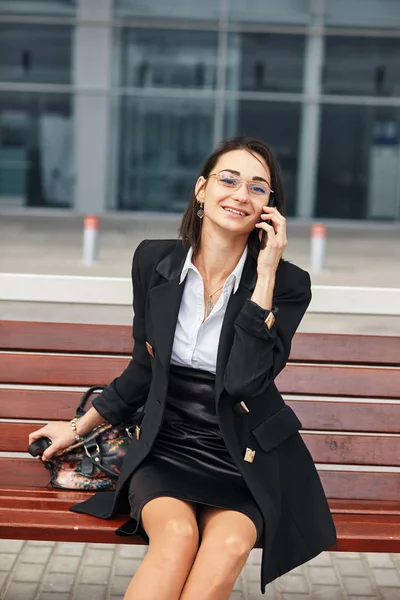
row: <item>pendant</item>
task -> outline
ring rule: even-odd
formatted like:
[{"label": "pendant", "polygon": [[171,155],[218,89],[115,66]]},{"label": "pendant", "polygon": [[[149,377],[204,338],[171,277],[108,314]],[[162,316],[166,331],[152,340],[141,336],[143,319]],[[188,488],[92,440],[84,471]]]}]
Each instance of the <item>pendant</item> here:
[{"label": "pendant", "polygon": [[206,317],[207,317],[211,314],[213,306],[212,304],[212,300],[211,296],[209,296],[207,301],[206,310]]}]

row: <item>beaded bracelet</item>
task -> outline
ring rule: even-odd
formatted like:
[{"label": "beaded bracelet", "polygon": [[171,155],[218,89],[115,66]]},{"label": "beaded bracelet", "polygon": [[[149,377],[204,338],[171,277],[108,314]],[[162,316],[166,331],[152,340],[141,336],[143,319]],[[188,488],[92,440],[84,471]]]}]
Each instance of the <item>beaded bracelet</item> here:
[{"label": "beaded bracelet", "polygon": [[83,440],[83,438],[78,434],[77,429],[77,424],[78,418],[76,417],[70,421],[70,423],[76,442],[82,442]]}]

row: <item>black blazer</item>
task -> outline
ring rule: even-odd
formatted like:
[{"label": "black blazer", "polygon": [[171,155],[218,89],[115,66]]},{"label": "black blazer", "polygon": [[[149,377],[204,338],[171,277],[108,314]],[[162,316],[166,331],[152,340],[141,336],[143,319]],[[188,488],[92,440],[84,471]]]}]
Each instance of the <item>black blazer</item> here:
[{"label": "black blazer", "polygon": [[[261,575],[261,588],[263,592],[267,583],[308,560],[336,542],[335,529],[321,484],[311,456],[299,433],[301,423],[290,407],[285,404],[273,380],[285,366],[290,353],[291,341],[311,299],[310,279],[308,273],[288,262],[282,260],[277,269],[273,303],[276,322],[269,331],[264,322],[268,312],[250,300],[257,278],[256,261],[248,254],[238,291],[230,297],[224,319],[218,348],[216,376],[216,409],[222,435],[229,451],[262,513],[264,521],[263,552]],[[180,240],[145,240],[138,247],[133,258],[132,275],[134,295],[133,357],[125,371],[108,386],[94,401],[94,406],[106,420],[116,425],[144,406],[139,440],[134,440],[123,463],[116,491],[99,493],[70,509],[108,519],[117,512],[128,512],[127,487],[131,476],[149,453],[162,424],[168,385],[170,358],[184,284],[178,284],[187,251]],[[247,447],[256,452],[252,463],[243,459]],[[134,523],[130,521],[116,533],[126,534],[133,530]],[[249,411],[241,410],[243,400]]]}]

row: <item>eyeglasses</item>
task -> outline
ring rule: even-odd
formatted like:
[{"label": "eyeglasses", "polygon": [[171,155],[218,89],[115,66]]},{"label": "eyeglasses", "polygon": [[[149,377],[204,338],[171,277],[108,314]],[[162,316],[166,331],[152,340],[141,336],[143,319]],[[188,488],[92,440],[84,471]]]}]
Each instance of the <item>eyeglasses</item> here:
[{"label": "eyeglasses", "polygon": [[249,195],[254,197],[261,198],[267,198],[270,193],[273,193],[273,190],[265,183],[261,181],[250,181],[250,182],[242,180],[228,171],[220,171],[222,172],[210,174],[209,177],[216,177],[216,182],[220,185],[234,190],[239,189],[242,183],[246,184]]}]

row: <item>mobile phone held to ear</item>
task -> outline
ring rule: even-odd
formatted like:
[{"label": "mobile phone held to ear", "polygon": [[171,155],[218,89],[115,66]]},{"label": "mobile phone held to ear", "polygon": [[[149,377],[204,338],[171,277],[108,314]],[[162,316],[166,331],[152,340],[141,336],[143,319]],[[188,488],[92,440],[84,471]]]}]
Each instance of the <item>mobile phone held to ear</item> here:
[{"label": "mobile phone held to ear", "polygon": [[[260,249],[260,250],[264,249],[267,243],[268,236],[266,231],[262,230],[261,229]],[[268,206],[274,206],[274,196],[271,195],[269,201]],[[264,221],[268,224],[272,226],[272,224],[271,220]]]}]

